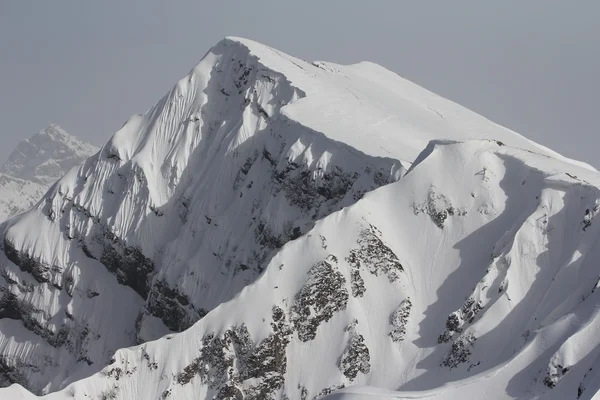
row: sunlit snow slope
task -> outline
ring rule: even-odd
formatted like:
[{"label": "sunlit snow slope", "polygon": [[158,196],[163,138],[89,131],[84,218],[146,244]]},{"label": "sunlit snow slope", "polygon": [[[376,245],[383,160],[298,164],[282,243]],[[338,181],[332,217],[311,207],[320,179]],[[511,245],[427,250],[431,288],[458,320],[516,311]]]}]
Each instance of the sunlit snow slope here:
[{"label": "sunlit snow slope", "polygon": [[47,398],[150,399],[311,399],[326,396],[345,386],[359,385],[331,395],[333,399],[394,398],[590,398],[597,390],[598,340],[595,336],[598,227],[592,222],[599,209],[599,175],[593,168],[565,158],[368,62],[350,66],[305,62],[248,40],[232,38],[222,41],[149,112],[132,117],[96,155],[58,181],[35,208],[2,224],[0,324],[0,373],[5,385],[17,383],[0,393],[17,398],[32,398],[21,386],[39,394],[58,390]]},{"label": "sunlit snow slope", "polygon": [[32,137],[20,143],[5,162],[0,167],[0,222],[11,216],[31,208],[41,199],[51,185],[70,169],[80,164],[99,149],[70,135],[57,125],[53,124]]}]

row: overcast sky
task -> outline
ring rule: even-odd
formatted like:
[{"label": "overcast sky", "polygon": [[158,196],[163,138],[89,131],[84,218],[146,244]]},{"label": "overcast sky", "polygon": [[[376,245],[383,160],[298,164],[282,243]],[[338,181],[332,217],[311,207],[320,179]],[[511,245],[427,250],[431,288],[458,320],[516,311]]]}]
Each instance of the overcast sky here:
[{"label": "overcast sky", "polygon": [[248,37],[304,59],[350,63],[366,60],[376,62],[429,89],[462,104],[567,156],[584,160],[598,168],[600,84],[600,1],[595,0],[409,1],[304,0],[260,1],[138,0],[62,1],[0,0],[0,160],[4,159],[18,142],[54,122],[73,134],[99,145],[103,144],[131,114],[145,111],[197,63],[209,47],[228,35]]}]

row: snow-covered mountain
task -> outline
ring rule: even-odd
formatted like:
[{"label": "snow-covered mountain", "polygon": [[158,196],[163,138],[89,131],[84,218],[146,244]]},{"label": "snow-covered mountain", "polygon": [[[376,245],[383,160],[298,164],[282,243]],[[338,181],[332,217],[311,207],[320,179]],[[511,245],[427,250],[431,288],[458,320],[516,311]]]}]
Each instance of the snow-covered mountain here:
[{"label": "snow-covered mountain", "polygon": [[21,142],[0,167],[0,221],[3,221],[9,217],[33,207],[43,196],[51,185],[61,177],[70,169],[80,164],[86,159],[99,150],[95,147],[70,135],[57,125],[53,124],[30,138]]},{"label": "snow-covered mountain", "polygon": [[594,333],[598,306],[598,226],[592,221],[600,209],[600,174],[589,166],[565,158],[428,91],[375,64],[336,65],[322,62],[308,63],[246,39],[228,38],[215,45],[195,68],[146,114],[133,116],[98,153],[57,182],[35,208],[2,224],[0,324],[0,376],[7,387],[0,395],[27,399],[51,391],[47,398],[152,399],[294,399],[453,398],[591,398],[599,390],[600,340]]}]

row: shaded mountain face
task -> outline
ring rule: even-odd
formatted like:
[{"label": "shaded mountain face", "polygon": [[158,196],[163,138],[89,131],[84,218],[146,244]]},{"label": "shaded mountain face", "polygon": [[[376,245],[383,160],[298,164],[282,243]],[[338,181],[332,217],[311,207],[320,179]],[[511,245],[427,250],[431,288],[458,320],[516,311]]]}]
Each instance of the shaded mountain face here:
[{"label": "shaded mountain face", "polygon": [[31,208],[41,199],[50,186],[72,168],[79,165],[99,149],[70,135],[57,125],[53,124],[32,137],[20,143],[5,162],[0,167],[0,221]]},{"label": "shaded mountain face", "polygon": [[563,398],[566,393],[590,397],[598,390],[594,373],[599,339],[594,338],[597,268],[598,172],[583,164],[567,159],[430,92],[374,64],[339,65],[305,62],[249,40],[228,38],[213,47],[200,63],[146,114],[133,116],[95,156],[60,179],[33,209],[1,225],[0,374],[6,396],[29,398],[47,392],[50,399],[77,398],[126,399],[169,398],[244,399],[389,398]]}]

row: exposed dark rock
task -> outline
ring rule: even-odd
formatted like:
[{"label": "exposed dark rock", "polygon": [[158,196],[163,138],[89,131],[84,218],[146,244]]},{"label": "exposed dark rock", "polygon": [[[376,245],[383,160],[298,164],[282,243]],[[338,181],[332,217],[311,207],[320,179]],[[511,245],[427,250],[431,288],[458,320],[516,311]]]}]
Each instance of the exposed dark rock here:
[{"label": "exposed dark rock", "polygon": [[462,315],[464,320],[468,321],[468,323],[473,323],[475,317],[483,308],[480,302],[476,302],[473,298],[468,298],[461,309]]},{"label": "exposed dark rock", "polygon": [[159,209],[159,208],[152,205],[150,205],[149,208],[156,216],[160,217],[164,215],[163,211]]},{"label": "exposed dark rock", "polygon": [[365,343],[364,337],[356,331],[355,325],[351,325],[348,329],[351,334],[348,344],[341,356],[338,366],[341,372],[352,382],[357,377],[358,373],[368,374],[371,368],[370,361],[370,355],[369,350]]},{"label": "exposed dark rock", "polygon": [[290,240],[294,240],[302,236],[302,233],[300,227],[294,227],[291,235],[290,236]]},{"label": "exposed dark rock", "polygon": [[106,153],[106,159],[113,160],[118,162],[122,161],[120,156],[117,150],[109,149]]},{"label": "exposed dark rock", "polygon": [[271,119],[267,112],[259,103],[255,103],[258,114],[265,118],[267,120]]},{"label": "exposed dark rock", "polygon": [[300,391],[300,399],[302,400],[306,400],[308,397],[308,391],[304,386],[300,386],[299,384],[298,388]]},{"label": "exposed dark rock", "polygon": [[118,381],[123,374],[123,370],[121,368],[117,367],[111,369],[107,372],[107,376],[112,378]]},{"label": "exposed dark rock", "polygon": [[329,321],[335,313],[345,309],[349,296],[344,276],[337,269],[337,260],[333,255],[329,255],[326,259],[314,265],[308,273],[309,276],[307,281],[297,295],[291,308],[291,320],[298,334],[298,337],[304,342],[314,340],[318,326],[323,322]]},{"label": "exposed dark rock", "polygon": [[[184,385],[190,382],[195,376],[199,376],[203,383],[222,394],[225,398],[236,399],[240,398],[256,400],[269,399],[275,399],[276,394],[283,386],[287,363],[286,349],[292,332],[286,320],[284,310],[274,306],[271,325],[273,333],[258,344],[254,343],[245,325],[228,329],[219,337],[211,333],[204,336],[200,355],[177,376],[178,383]],[[249,380],[252,384],[244,392],[241,388],[241,383]]]},{"label": "exposed dark rock", "polygon": [[358,268],[353,268],[351,271],[351,289],[353,297],[362,297],[366,291],[365,283],[362,277]]},{"label": "exposed dark rock", "polygon": [[151,361],[150,355],[147,353],[146,348],[144,345],[141,349],[142,357],[146,360],[148,369],[152,371],[152,370],[156,370],[158,367],[158,363],[155,361]]},{"label": "exposed dark rock", "polygon": [[188,384],[200,371],[201,360],[199,356],[198,358],[194,359],[192,363],[188,364],[184,369],[184,370],[177,375],[177,382],[182,385]]},{"label": "exposed dark rock", "polygon": [[412,304],[409,297],[401,302],[399,306],[390,316],[390,331],[388,335],[391,337],[394,342],[399,342],[403,341],[405,336],[406,330],[406,325],[411,312]]},{"label": "exposed dark rock", "polygon": [[[126,245],[128,244],[100,222],[100,218],[94,215],[88,210],[80,205],[72,203],[72,208],[81,213],[92,221],[94,230],[96,233],[92,235],[91,240],[80,237],[79,240],[82,250],[87,257],[98,260],[112,273],[116,276],[119,283],[130,287],[138,293],[143,298],[147,300],[151,279],[154,274],[154,265],[153,261],[145,256],[139,247]],[[142,180],[146,180],[143,171],[135,174],[136,178]]]},{"label": "exposed dark rock", "polygon": [[[237,190],[245,180],[249,172],[259,155],[257,150],[252,157],[248,157],[246,161],[240,169],[238,173],[234,182],[233,189]],[[270,157],[270,152],[268,156]]]},{"label": "exposed dark rock", "polygon": [[449,367],[451,369],[456,367],[459,365],[468,361],[471,354],[471,349],[474,345],[476,338],[473,334],[469,333],[469,334],[463,336],[456,339],[452,344],[451,350],[449,352],[442,361],[441,366]]},{"label": "exposed dark rock", "polygon": [[73,274],[68,273],[64,275],[63,276],[63,280],[64,284],[63,285],[65,290],[69,296],[73,296],[74,283],[74,279],[72,275]]},{"label": "exposed dark rock", "polygon": [[29,389],[30,385],[25,375],[22,371],[23,367],[19,361],[14,362],[10,362],[7,358],[2,356],[0,359],[0,387],[7,387],[15,383]]},{"label": "exposed dark rock", "polygon": [[7,270],[3,270],[0,275],[5,281],[7,285],[6,289],[10,289],[10,286],[15,286],[20,293],[24,294],[33,292],[35,287],[34,284],[23,280],[20,281],[12,278],[9,274]]},{"label": "exposed dark rock", "polygon": [[501,293],[505,291],[507,285],[507,281],[505,280],[503,280],[500,284],[498,289],[498,293]]},{"label": "exposed dark rock", "polygon": [[389,178],[385,176],[384,172],[378,171],[374,174],[373,180],[374,179],[375,184],[379,187],[386,185],[389,183]]},{"label": "exposed dark rock", "polygon": [[561,378],[569,372],[570,368],[568,367],[564,367],[563,365],[552,362],[548,368],[546,372],[546,376],[545,376],[543,381],[546,386],[550,388],[554,388]]},{"label": "exposed dark rock", "polygon": [[163,280],[155,280],[149,294],[146,308],[150,314],[161,319],[165,325],[172,331],[179,332],[188,328],[206,315],[207,311],[201,308],[197,309],[191,304],[189,299],[186,295],[180,294],[177,290],[172,288]]},{"label": "exposed dark rock", "polygon": [[449,216],[463,216],[467,213],[465,210],[461,210],[454,208],[448,198],[442,194],[436,193],[435,186],[432,185],[429,191],[427,200],[423,203],[418,205],[413,203],[412,206],[415,215],[422,213],[426,213],[438,228],[443,229],[446,221]]},{"label": "exposed dark rock", "polygon": [[21,320],[26,328],[38,334],[53,335],[52,331],[46,332],[44,328],[32,315],[33,313],[41,311],[35,309],[31,304],[18,298],[15,294],[4,288],[2,288],[3,295],[0,299],[0,319],[4,319],[4,318],[16,320]]},{"label": "exposed dark rock", "polygon": [[462,327],[462,322],[461,317],[459,312],[454,312],[448,316],[446,323],[446,328],[444,332],[438,337],[438,343],[444,343],[449,341],[455,333],[459,333],[462,332],[461,325]]},{"label": "exposed dark rock", "polygon": [[238,90],[238,94],[242,94],[247,87],[250,79],[250,74],[255,71],[254,67],[245,65],[240,62],[239,65],[234,68],[233,82]]},{"label": "exposed dark rock", "polygon": [[[381,233],[375,226],[371,225],[368,228],[361,231],[357,242],[360,248],[351,250],[346,260],[353,270],[359,271],[364,267],[372,274],[376,276],[383,274],[387,275],[389,281],[394,282],[399,278],[399,274],[403,272],[403,268],[396,255],[380,238]],[[364,294],[365,289],[356,288],[358,294],[361,290]],[[356,285],[361,286],[357,276]]]},{"label": "exposed dark rock", "polygon": [[322,389],[312,400],[316,400],[328,395],[336,391],[337,390],[344,388],[345,386],[344,384],[340,384],[338,385],[334,385],[330,387]]},{"label": "exposed dark rock", "polygon": [[138,293],[142,298],[147,299],[149,290],[149,283],[154,271],[154,261],[144,256],[140,248],[128,246],[116,236],[105,231],[105,235],[101,238],[97,236],[96,240],[102,241],[102,253],[99,260],[108,270],[117,276],[117,281],[122,284],[130,287]]},{"label": "exposed dark rock", "polygon": [[189,211],[189,208],[191,200],[185,196],[181,196],[178,203],[179,203],[179,216],[183,224],[187,223]]},{"label": "exposed dark rock", "polygon": [[4,237],[3,246],[4,252],[7,258],[21,269],[21,271],[31,274],[36,281],[40,283],[50,282],[51,278],[51,267],[36,257],[30,255],[26,252],[17,250],[11,241],[6,237]]},{"label": "exposed dark rock", "polygon": [[340,168],[336,166],[329,171],[319,171],[319,173],[306,169],[295,163],[291,162],[286,167],[275,173],[275,181],[279,182],[290,204],[304,210],[318,209],[325,203],[335,204],[342,200],[359,176],[357,173],[346,173]]},{"label": "exposed dark rock", "polygon": [[271,228],[261,221],[255,230],[255,234],[258,239],[258,243],[265,247],[272,250],[281,248],[285,244],[287,238],[283,235],[277,235],[273,234]]},{"label": "exposed dark rock", "polygon": [[108,389],[104,391],[100,394],[100,400],[113,400],[117,398],[118,392],[119,387],[115,384],[111,389]]},{"label": "exposed dark rock", "polygon": [[263,158],[264,158],[273,166],[274,166],[278,163],[277,162],[272,156],[270,152],[265,148],[264,150],[263,148],[263,154],[262,152]]},{"label": "exposed dark rock", "polygon": [[589,209],[589,208],[585,210],[584,217],[582,223],[583,227],[583,231],[584,231],[592,225],[592,221],[596,215],[597,215],[600,210],[600,205],[596,205],[591,209]]},{"label": "exposed dark rock", "polygon": [[36,309],[29,303],[20,299],[13,293],[2,287],[2,298],[0,298],[0,319],[7,318],[9,319],[20,320],[26,329],[36,334],[48,342],[52,346],[56,348],[63,347],[72,354],[76,355],[79,360],[91,363],[87,356],[87,349],[91,340],[87,326],[82,326],[75,320],[74,316],[65,315],[65,321],[56,331],[47,326],[35,316],[42,313]]},{"label": "exposed dark rock", "polygon": [[242,391],[237,387],[233,385],[229,384],[222,387],[219,391],[217,395],[217,399],[222,400],[245,400]]},{"label": "exposed dark rock", "polygon": [[448,342],[455,334],[462,332],[465,324],[470,324],[474,322],[475,317],[483,308],[480,302],[476,302],[473,298],[468,298],[460,310],[456,311],[449,315],[446,324],[446,329],[438,338],[438,343]]},{"label": "exposed dark rock", "polygon": [[321,242],[321,247],[325,250],[327,250],[327,242],[326,238],[322,235],[319,235]]}]

